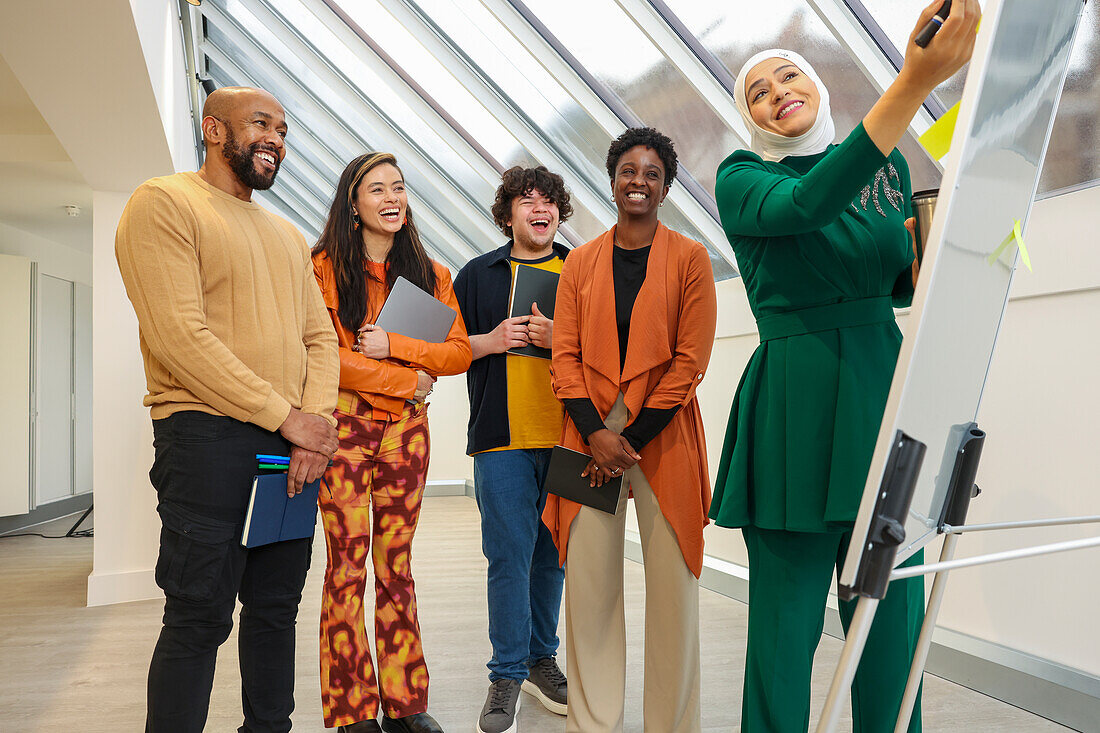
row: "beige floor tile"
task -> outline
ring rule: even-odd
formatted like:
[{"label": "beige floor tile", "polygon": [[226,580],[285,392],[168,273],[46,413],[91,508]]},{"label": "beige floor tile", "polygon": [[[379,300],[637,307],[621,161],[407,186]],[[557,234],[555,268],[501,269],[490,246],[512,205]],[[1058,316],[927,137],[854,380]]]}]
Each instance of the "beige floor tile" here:
[{"label": "beige floor tile", "polygon": [[[152,601],[86,609],[86,579],[91,569],[92,541],[87,539],[48,540],[28,537],[0,540],[0,732],[79,731],[111,733],[143,730],[146,667],[159,629],[162,602]],[[448,732],[472,733],[487,687],[485,662],[489,655],[485,593],[486,563],[480,552],[479,516],[473,500],[462,497],[427,498],[414,548],[414,565],[426,656],[431,677],[430,709]],[[744,657],[746,606],[704,589],[700,606],[703,648],[703,726],[706,731],[736,731],[739,725],[741,674]],[[1041,732],[1067,729],[960,686],[929,676],[924,686],[925,731],[981,731]],[[295,731],[322,732],[319,699],[317,625],[324,560],[323,540],[318,537],[299,619]],[[643,576],[640,565],[627,561],[628,681],[626,731],[642,733],[641,700]],[[233,732],[241,721],[234,637],[220,651],[207,732]],[[814,710],[821,708],[841,644],[825,636],[818,651],[813,691]],[[526,695],[520,717],[522,732],[563,731],[563,719],[544,710]],[[47,525],[45,533],[64,532],[71,520]]]}]

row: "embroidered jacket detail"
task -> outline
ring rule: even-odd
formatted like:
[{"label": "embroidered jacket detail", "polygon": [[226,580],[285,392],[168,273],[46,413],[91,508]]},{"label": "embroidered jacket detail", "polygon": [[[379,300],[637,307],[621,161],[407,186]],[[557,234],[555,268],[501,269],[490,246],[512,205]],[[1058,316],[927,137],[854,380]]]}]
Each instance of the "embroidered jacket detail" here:
[{"label": "embroidered jacket detail", "polygon": [[[888,162],[886,166],[877,171],[871,184],[862,189],[859,196],[859,203],[863,210],[868,211],[868,202],[873,202],[875,208],[884,219],[887,215],[882,207],[879,189],[881,183],[882,193],[889,204],[897,211],[902,211],[901,205],[904,197],[901,187],[900,175],[892,162]],[[891,179],[897,182],[897,188],[891,186]],[[857,211],[856,202],[852,202],[851,207]]]}]

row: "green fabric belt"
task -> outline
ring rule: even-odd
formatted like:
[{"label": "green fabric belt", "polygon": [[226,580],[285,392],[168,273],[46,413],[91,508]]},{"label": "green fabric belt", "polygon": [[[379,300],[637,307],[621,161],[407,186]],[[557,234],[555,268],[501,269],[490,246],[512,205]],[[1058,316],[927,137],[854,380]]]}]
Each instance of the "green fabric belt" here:
[{"label": "green fabric belt", "polygon": [[761,341],[765,341],[835,329],[861,326],[894,321],[894,314],[890,296],[879,296],[802,309],[763,316],[756,320]]}]

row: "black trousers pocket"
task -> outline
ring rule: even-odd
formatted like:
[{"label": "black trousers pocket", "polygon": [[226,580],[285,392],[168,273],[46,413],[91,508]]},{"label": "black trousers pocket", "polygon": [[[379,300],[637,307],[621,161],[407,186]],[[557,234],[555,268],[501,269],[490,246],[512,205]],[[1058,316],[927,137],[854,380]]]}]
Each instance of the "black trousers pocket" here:
[{"label": "black trousers pocket", "polygon": [[161,502],[158,507],[162,522],[160,550],[155,570],[155,581],[166,593],[192,602],[208,602],[215,597],[223,580],[224,573],[238,530],[236,524],[200,515],[175,503]]}]

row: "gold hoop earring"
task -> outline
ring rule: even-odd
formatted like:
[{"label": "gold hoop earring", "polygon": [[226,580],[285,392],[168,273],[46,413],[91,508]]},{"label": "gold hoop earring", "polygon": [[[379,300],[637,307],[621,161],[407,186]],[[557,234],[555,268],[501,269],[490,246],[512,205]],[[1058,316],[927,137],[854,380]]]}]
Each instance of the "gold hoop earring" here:
[{"label": "gold hoop earring", "polygon": [[360,217],[357,212],[353,211],[352,217],[353,229],[357,231],[360,227],[360,223],[361,221]]}]

